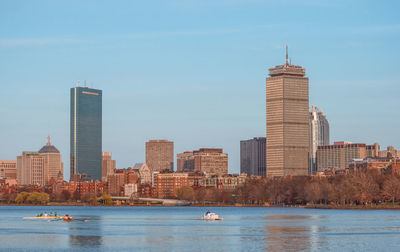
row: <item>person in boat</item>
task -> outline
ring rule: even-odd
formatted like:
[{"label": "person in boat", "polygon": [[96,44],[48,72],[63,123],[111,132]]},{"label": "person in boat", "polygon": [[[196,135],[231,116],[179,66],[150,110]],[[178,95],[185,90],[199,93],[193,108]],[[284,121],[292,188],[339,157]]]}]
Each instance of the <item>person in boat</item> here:
[{"label": "person in boat", "polygon": [[65,216],[63,218],[64,221],[68,221],[72,220],[72,216],[71,218],[68,214],[65,214]]},{"label": "person in boat", "polygon": [[54,212],[54,216],[57,217],[57,212]]},{"label": "person in boat", "polygon": [[210,214],[210,210],[207,210],[206,214],[204,215],[208,216]]},{"label": "person in boat", "polygon": [[44,217],[47,217],[48,215],[46,211],[44,214]]},{"label": "person in boat", "polygon": [[43,213],[41,213],[40,212],[39,217],[42,217],[43,215]]},{"label": "person in boat", "polygon": [[53,215],[52,211],[51,213],[50,211],[49,216],[52,217]]}]

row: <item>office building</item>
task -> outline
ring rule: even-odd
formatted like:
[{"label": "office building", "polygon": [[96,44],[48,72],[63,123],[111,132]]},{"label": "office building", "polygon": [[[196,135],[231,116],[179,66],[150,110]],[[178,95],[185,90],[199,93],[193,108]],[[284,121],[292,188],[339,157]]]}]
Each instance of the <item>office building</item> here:
[{"label": "office building", "polygon": [[154,175],[154,180],[153,184],[154,190],[154,197],[159,198],[172,198],[177,196],[177,190],[182,187],[185,186],[189,186],[189,177],[188,173],[157,173],[155,174]]},{"label": "office building", "polygon": [[328,121],[322,111],[317,107],[312,105],[310,113],[310,155],[309,170],[309,174],[317,172],[316,161],[316,154],[318,146],[329,145],[330,141],[329,136],[330,138],[329,131],[329,125]]},{"label": "office building", "polygon": [[18,184],[27,185],[48,185],[52,179],[56,181],[58,177],[63,177],[63,166],[61,154],[55,146],[51,145],[50,141],[50,137],[48,137],[46,145],[41,148],[38,152],[32,152],[26,151],[22,153],[22,155],[17,157],[17,167],[16,172]]},{"label": "office building", "polygon": [[85,87],[77,87],[71,88],[70,135],[70,168],[71,180],[79,175],[81,176],[83,180],[102,180],[102,91]]},{"label": "office building", "polygon": [[308,175],[309,143],[309,93],[308,86],[309,81],[305,74],[305,68],[299,66],[291,65],[288,61],[288,54],[286,49],[286,64],[269,69],[269,76],[266,80],[266,164],[268,177],[292,175]]},{"label": "office building", "polygon": [[0,160],[0,179],[16,179],[16,160]]},{"label": "office building", "polygon": [[[348,168],[351,161],[355,159],[363,159],[369,156],[369,153],[376,153],[375,148],[379,148],[378,144],[371,145],[367,145],[363,143],[340,142],[336,142],[332,145],[318,146],[317,151],[317,172],[324,172],[325,170],[342,169]],[[375,155],[371,157],[376,157]]]},{"label": "office building", "polygon": [[266,176],[266,137],[257,137],[252,139],[240,141],[240,173],[246,173],[247,175]]},{"label": "office building", "polygon": [[222,175],[228,173],[228,154],[223,152],[222,148],[201,148],[198,150],[177,154],[177,158],[178,168],[181,172],[195,172],[200,171],[206,174],[215,174]]},{"label": "office building", "polygon": [[195,169],[194,164],[194,160],[193,151],[188,151],[181,153],[177,154],[177,172],[193,172]]},{"label": "office building", "polygon": [[37,152],[32,152],[26,151],[22,153],[22,155],[17,157],[17,180],[18,184],[23,185],[45,185],[45,176],[44,165],[45,161],[43,156],[42,156]]},{"label": "office building", "polygon": [[106,180],[107,176],[112,174],[115,172],[116,168],[116,161],[111,159],[113,158],[112,157],[111,152],[102,152],[102,180]]},{"label": "office building", "polygon": [[38,151],[39,155],[44,157],[45,163],[44,161],[45,168],[44,166],[45,178],[45,184],[49,183],[51,178],[55,179],[56,181],[58,177],[63,177],[63,166],[62,157],[59,151],[55,146],[51,145],[50,138],[50,136],[48,136],[46,145],[45,145]]},{"label": "office building", "polygon": [[173,171],[174,161],[174,147],[172,141],[162,140],[151,140],[146,143],[146,162],[151,172],[169,171]]}]

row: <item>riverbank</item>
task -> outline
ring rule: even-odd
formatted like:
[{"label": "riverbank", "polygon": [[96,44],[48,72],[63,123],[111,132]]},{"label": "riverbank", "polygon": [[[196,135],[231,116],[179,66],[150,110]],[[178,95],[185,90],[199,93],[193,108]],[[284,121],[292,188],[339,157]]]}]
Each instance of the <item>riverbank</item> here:
[{"label": "riverbank", "polygon": [[109,207],[141,207],[145,206],[152,207],[172,207],[176,206],[197,207],[255,207],[278,208],[297,208],[320,209],[326,209],[349,210],[400,210],[400,204],[381,204],[377,205],[373,204],[367,205],[326,205],[322,204],[308,205],[286,205],[274,204],[276,205],[264,204],[261,205],[257,204],[233,204],[211,203],[198,203],[183,205],[175,205],[169,204],[165,205],[157,203],[152,204],[146,203],[124,204],[105,205],[97,204],[95,205],[87,203],[81,202],[50,202],[46,204],[30,204],[0,203],[0,206],[75,206],[96,207],[100,206]]},{"label": "riverbank", "polygon": [[308,205],[304,206],[305,208],[314,209],[329,209],[348,210],[400,210],[400,205],[398,204],[380,204],[378,205],[374,204],[370,204],[368,205]]}]

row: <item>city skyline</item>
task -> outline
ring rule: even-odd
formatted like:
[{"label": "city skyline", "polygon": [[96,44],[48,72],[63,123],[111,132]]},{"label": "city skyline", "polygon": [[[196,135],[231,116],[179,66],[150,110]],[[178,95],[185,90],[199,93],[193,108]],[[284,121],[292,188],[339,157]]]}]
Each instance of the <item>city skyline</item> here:
[{"label": "city skyline", "polygon": [[[0,111],[3,121],[0,127],[0,139],[8,144],[0,149],[3,159],[13,159],[25,149],[40,149],[43,136],[50,135],[63,156],[65,167],[69,167],[68,105],[68,90],[76,81],[88,79],[88,86],[104,90],[103,151],[111,151],[119,169],[130,166],[137,162],[144,162],[144,143],[150,139],[169,139],[175,143],[175,153],[206,147],[222,147],[229,155],[229,173],[239,173],[239,141],[265,135],[264,82],[268,67],[284,62],[284,46],[287,41],[291,50],[293,64],[300,64],[306,67],[310,81],[310,104],[323,108],[331,123],[331,137],[332,141],[378,142],[383,146],[392,145],[398,149],[400,140],[395,131],[399,122],[395,115],[399,102],[395,95],[399,90],[399,75],[396,70],[398,54],[395,46],[399,41],[399,25],[395,10],[398,3],[394,2],[378,5],[369,2],[335,3],[307,1],[302,4],[297,3],[221,2],[196,4],[190,1],[184,6],[161,5],[167,9],[160,16],[167,21],[161,27],[144,16],[139,17],[149,22],[141,29],[139,24],[124,11],[120,16],[128,19],[117,18],[102,30],[97,27],[109,4],[100,4],[90,11],[91,3],[78,5],[74,23],[68,15],[71,10],[61,11],[58,5],[42,2],[33,7],[39,12],[34,14],[13,4],[2,4],[6,13],[0,17],[3,35],[0,39],[0,50],[4,72],[1,78]],[[243,23],[235,23],[236,9],[244,5],[252,16]],[[340,13],[340,21],[332,22],[330,11]],[[150,13],[150,7],[143,4],[137,7],[146,14]],[[42,23],[55,11],[55,22]],[[264,11],[274,6],[277,12],[267,16]],[[203,15],[214,18],[211,23],[200,21]],[[218,14],[225,19],[215,26]],[[216,11],[217,7],[229,7],[220,13]],[[319,24],[310,25],[313,19],[318,17]],[[69,178],[69,170],[65,169],[65,178]],[[128,5],[126,10],[131,10],[134,4]],[[300,8],[304,11],[301,15],[296,11]],[[57,24],[61,29],[51,29]],[[185,19],[190,20],[185,24],[181,23]],[[328,16],[323,18],[318,12]]]}]

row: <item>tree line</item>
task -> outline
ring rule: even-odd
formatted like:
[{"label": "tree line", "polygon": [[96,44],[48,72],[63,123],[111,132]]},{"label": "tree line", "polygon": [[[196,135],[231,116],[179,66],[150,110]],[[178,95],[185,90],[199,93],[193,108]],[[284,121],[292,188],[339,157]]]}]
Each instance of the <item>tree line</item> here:
[{"label": "tree line", "polygon": [[382,174],[376,171],[358,172],[357,173],[331,176],[301,176],[273,178],[248,178],[243,186],[238,187],[234,190],[227,190],[212,188],[198,188],[184,187],[177,190],[177,198],[179,199],[191,201],[195,203],[205,203],[209,202],[229,204],[270,205],[281,205],[285,204],[294,205],[315,205],[319,204],[339,206],[376,204],[389,203],[393,204],[400,201],[400,177],[395,174]]}]

